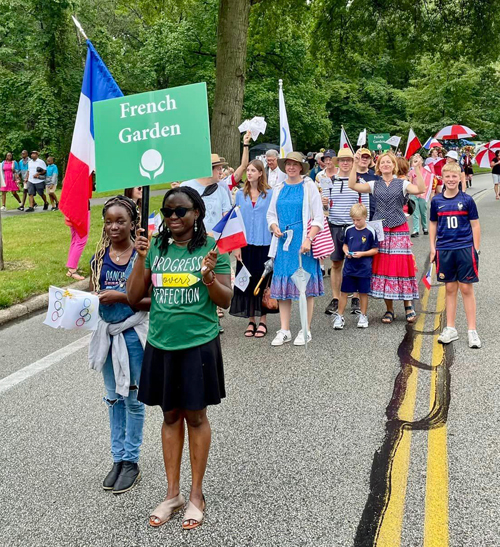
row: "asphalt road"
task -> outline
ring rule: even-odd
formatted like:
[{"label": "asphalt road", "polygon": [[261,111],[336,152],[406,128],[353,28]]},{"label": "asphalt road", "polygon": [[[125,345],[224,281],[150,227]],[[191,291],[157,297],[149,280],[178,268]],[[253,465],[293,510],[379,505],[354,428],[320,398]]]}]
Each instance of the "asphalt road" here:
[{"label": "asphalt road", "polygon": [[[220,406],[209,409],[213,438],[205,484],[207,504],[206,521],[198,531],[182,532],[180,515],[159,529],[148,528],[148,514],[165,495],[166,487],[160,444],[161,411],[148,408],[140,464],[144,478],[133,491],[117,497],[102,490],[101,483],[110,466],[109,431],[102,378],[88,369],[85,334],[53,330],[42,324],[43,314],[0,329],[0,463],[0,545],[5,546],[250,546],[380,546],[471,547],[500,545],[500,512],[498,468],[498,433],[500,418],[498,387],[500,382],[496,311],[500,305],[496,283],[500,266],[497,237],[500,202],[495,202],[489,176],[477,176],[470,194],[476,194],[483,233],[478,300],[478,330],[484,344],[481,350],[468,349],[464,314],[459,303],[458,326],[460,339],[444,352],[435,342],[442,315],[442,291],[436,285],[418,305],[420,320],[413,330],[405,327],[402,303],[395,309],[399,317],[393,325],[380,324],[384,304],[370,299],[368,329],[355,329],[355,319],[348,316],[346,330],[335,333],[323,311],[331,293],[318,301],[308,350],[290,345],[272,349],[271,336],[279,328],[277,316],[270,319],[270,336],[262,340],[243,338],[246,321],[225,316],[223,342],[227,397]],[[421,276],[429,250],[426,236],[412,241]],[[184,457],[181,490],[188,494],[190,476],[187,453]],[[299,330],[298,308],[294,308],[293,335]]]}]

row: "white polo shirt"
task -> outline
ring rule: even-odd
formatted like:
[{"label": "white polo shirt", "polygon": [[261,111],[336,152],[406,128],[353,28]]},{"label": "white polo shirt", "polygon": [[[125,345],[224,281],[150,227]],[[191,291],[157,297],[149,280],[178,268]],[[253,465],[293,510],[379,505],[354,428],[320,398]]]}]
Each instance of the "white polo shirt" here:
[{"label": "white polo shirt", "polygon": [[30,159],[28,163],[28,181],[34,184],[44,183],[44,180],[39,180],[38,178],[34,178],[34,176],[37,172],[37,168],[40,167],[46,171],[46,163],[42,159],[38,158],[37,160]]}]

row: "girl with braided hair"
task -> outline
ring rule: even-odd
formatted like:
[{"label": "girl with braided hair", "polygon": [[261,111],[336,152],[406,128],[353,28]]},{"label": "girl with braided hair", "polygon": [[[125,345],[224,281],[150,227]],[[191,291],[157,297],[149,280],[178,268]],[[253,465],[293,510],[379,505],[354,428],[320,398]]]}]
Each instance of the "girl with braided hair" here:
[{"label": "girl with braided hair", "polygon": [[186,500],[180,490],[180,469],[186,422],[188,431],[192,478],[189,502],[181,524],[185,530],[199,527],[204,520],[205,502],[202,486],[210,446],[211,432],[206,410],[207,405],[219,404],[225,396],[224,375],[216,307],[229,308],[232,295],[228,254],[218,255],[214,249],[214,238],[208,237],[204,225],[205,205],[198,192],[191,188],[182,186],[169,190],[165,195],[161,211],[164,217],[158,236],[150,243],[146,237],[139,236],[136,240],[137,259],[127,283],[128,303],[135,305],[143,299],[152,286],[150,323],[140,382],[139,400],[149,405],[159,405],[163,411],[162,444],[168,487],[166,498],[152,513],[149,520],[150,526],[157,527],[167,522],[173,514],[184,506]]},{"label": "girl with braided hair", "polygon": [[128,302],[126,292],[126,281],[131,272],[136,255],[134,243],[138,219],[136,203],[123,195],[108,199],[103,209],[103,232],[91,261],[91,290],[99,295],[99,320],[97,328],[93,333],[89,348],[90,368],[102,372],[106,391],[105,401],[108,407],[111,433],[111,451],[114,464],[102,483],[104,488],[118,495],[129,490],[141,479],[138,465],[139,453],[142,440],[145,409],[144,404],[138,401],[138,389],[145,343],[147,335],[150,299],[147,295],[131,307]]}]

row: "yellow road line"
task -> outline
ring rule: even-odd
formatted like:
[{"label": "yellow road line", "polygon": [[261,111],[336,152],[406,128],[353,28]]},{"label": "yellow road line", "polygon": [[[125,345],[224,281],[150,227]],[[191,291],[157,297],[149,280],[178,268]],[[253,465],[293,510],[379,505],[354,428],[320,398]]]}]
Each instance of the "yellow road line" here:
[{"label": "yellow road line", "polygon": [[[428,437],[427,472],[425,508],[424,539],[424,547],[447,547],[449,543],[448,508],[448,467],[447,444],[447,427],[444,423],[441,427],[429,430]],[[438,334],[433,339],[432,363],[434,367],[443,366],[444,347],[437,342]],[[432,409],[436,396],[438,373],[437,368],[432,370],[430,392],[430,408]],[[445,295],[445,286],[439,288],[437,309],[441,309],[444,305]],[[436,315],[434,328],[438,328],[440,316]]]},{"label": "yellow road line", "polygon": [[[389,503],[378,531],[376,543],[377,547],[395,547],[400,546],[409,467],[412,430],[404,429],[394,457],[391,472],[391,491]],[[400,407],[399,418],[405,421],[413,421],[418,381],[418,368],[412,368],[407,383],[404,400]],[[420,360],[423,336],[416,334],[411,356],[417,360]],[[426,315],[421,313],[415,325],[415,332],[424,330],[425,319]],[[427,311],[430,291],[426,290],[422,299],[422,311]]]}]

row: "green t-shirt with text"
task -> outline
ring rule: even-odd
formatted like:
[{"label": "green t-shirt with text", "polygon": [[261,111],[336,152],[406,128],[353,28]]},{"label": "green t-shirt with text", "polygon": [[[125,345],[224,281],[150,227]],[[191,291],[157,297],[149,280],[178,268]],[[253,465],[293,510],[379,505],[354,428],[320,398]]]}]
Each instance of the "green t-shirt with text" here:
[{"label": "green t-shirt with text", "polygon": [[[160,251],[158,239],[153,239],[146,260],[145,267],[151,270],[152,288],[148,341],[153,347],[168,351],[185,349],[205,344],[216,338],[219,332],[216,306],[209,296],[208,289],[202,282],[201,268],[203,259],[214,246],[214,239],[208,236],[206,245],[190,253],[187,248],[178,246],[174,243],[169,245],[167,253]],[[231,274],[229,254],[218,255],[215,274]]]}]

